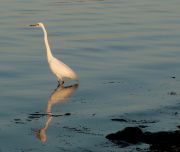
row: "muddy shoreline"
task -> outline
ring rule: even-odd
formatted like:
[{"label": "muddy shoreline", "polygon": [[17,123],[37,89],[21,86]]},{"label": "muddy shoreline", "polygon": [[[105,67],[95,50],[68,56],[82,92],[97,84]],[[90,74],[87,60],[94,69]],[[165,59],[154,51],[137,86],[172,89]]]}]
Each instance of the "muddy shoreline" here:
[{"label": "muddy shoreline", "polygon": [[[127,114],[123,116],[114,116],[111,120],[112,122],[116,122],[120,124],[124,124],[125,127],[108,134],[104,137],[107,139],[116,145],[117,145],[122,149],[133,146],[138,146],[135,151],[157,152],[179,152],[180,150],[180,124],[179,120],[180,116],[180,104],[178,104],[174,106],[169,106],[159,109],[155,110],[151,110],[148,112],[132,114]],[[142,144],[146,144],[148,145],[147,149],[142,146]]]}]

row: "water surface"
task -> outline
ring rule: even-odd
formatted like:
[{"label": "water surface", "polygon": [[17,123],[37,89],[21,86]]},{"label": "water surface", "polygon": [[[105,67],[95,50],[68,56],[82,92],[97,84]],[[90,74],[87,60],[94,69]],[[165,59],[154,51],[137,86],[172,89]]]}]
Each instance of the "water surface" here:
[{"label": "water surface", "polygon": [[[113,116],[139,112],[143,113],[152,109],[157,109],[177,104],[179,100],[180,88],[180,19],[179,0],[168,1],[154,0],[113,0],[109,1],[105,0],[38,0],[40,1],[30,0],[26,1],[20,0],[2,0],[0,7],[0,86],[0,101],[1,105],[0,112],[1,125],[0,130],[1,137],[0,142],[0,147],[1,151],[15,152],[24,151],[84,151],[123,151],[125,150],[113,145],[105,139],[105,135],[122,127],[121,125],[110,121]],[[52,104],[51,111],[54,115],[52,118],[47,115],[39,115],[46,113],[49,99],[57,85],[56,79],[50,72],[46,59],[46,54],[42,36],[42,30],[29,27],[29,25],[40,21],[44,22],[48,30],[50,44],[54,55],[69,65],[78,73],[80,81],[78,88],[74,90],[64,98],[58,99],[57,104]],[[173,91],[177,92],[177,96],[172,96],[168,94]],[[69,81],[64,84],[68,86],[76,83]],[[38,132],[40,128],[44,128],[43,132]],[[62,91],[58,94],[63,95]]]}]

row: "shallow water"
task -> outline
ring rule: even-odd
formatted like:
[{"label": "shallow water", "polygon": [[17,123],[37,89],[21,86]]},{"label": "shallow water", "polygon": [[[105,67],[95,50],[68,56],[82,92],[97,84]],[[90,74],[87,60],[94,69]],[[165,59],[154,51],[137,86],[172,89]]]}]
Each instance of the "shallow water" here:
[{"label": "shallow water", "polygon": [[[110,119],[114,116],[135,113],[144,113],[152,109],[157,109],[169,106],[175,105],[179,102],[180,86],[180,19],[179,0],[166,1],[154,0],[113,0],[109,1],[105,0],[38,0],[40,1],[30,0],[26,1],[20,0],[2,0],[0,7],[0,93],[0,133],[1,137],[0,142],[0,150],[9,152],[30,151],[111,151],[124,151],[124,149],[120,149],[112,144],[104,138],[106,134],[113,132],[122,127],[116,123],[112,123]],[[78,74],[80,82],[78,86],[64,88],[57,92],[55,99],[50,98],[57,84],[55,77],[50,72],[46,59],[46,54],[42,37],[42,31],[39,29],[34,29],[28,26],[39,21],[44,22],[48,29],[50,45],[55,56],[59,58],[72,67]],[[51,112],[55,115],[52,117],[45,115],[48,106],[50,106]],[[68,86],[77,82],[66,81],[65,85]],[[174,96],[170,95],[173,90],[177,95]],[[37,129],[43,128],[43,132]]]}]

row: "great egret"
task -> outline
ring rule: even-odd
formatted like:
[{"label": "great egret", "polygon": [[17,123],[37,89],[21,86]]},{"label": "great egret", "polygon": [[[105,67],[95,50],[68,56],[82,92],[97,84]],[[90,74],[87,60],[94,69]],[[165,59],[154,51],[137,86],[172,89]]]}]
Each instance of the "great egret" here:
[{"label": "great egret", "polygon": [[52,53],[49,45],[47,32],[43,23],[39,22],[40,23],[37,23],[29,26],[35,27],[39,27],[42,28],[42,29],[44,33],[44,39],[45,45],[47,52],[47,58],[51,71],[54,73],[58,80],[58,86],[62,85],[64,82],[64,78],[72,79],[76,79],[77,81],[77,76],[75,72],[67,65],[61,61],[54,57]]}]

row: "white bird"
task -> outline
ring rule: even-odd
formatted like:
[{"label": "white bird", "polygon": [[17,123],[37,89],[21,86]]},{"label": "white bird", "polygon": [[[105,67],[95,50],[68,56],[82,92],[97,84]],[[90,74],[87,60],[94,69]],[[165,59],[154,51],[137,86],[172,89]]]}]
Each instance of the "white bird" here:
[{"label": "white bird", "polygon": [[77,76],[75,72],[67,65],[53,56],[52,52],[49,45],[47,32],[43,23],[39,22],[40,23],[37,23],[29,26],[38,27],[42,28],[42,29],[44,33],[44,39],[45,45],[47,52],[47,59],[51,70],[57,78],[58,80],[58,86],[62,85],[64,82],[64,78],[72,79],[77,80]]}]

